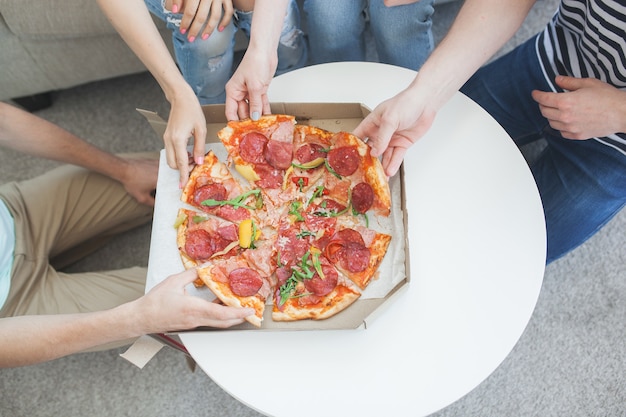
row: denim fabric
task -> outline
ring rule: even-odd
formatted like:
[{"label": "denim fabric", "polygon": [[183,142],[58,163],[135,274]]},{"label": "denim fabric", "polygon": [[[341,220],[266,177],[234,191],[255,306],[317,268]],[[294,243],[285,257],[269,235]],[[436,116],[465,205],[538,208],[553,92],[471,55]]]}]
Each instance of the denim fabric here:
[{"label": "denim fabric", "polygon": [[382,0],[344,0],[340,1],[322,0],[305,0],[303,7],[304,17],[306,21],[312,64],[329,62],[350,61],[366,61],[366,50],[364,34],[368,18],[380,62],[404,67],[415,70],[419,69],[434,47],[432,28],[433,0],[422,0],[409,5],[390,7],[385,6]]},{"label": "denim fabric", "polygon": [[[206,41],[199,38],[190,43],[185,35],[181,34],[179,29],[182,13],[174,14],[164,8],[164,0],[145,0],[147,7],[155,16],[164,21],[171,31],[176,61],[185,79],[193,89],[201,104],[223,103],[225,99],[225,85],[232,75],[234,58],[235,34],[240,27],[249,38],[252,13],[236,11],[231,23],[220,33],[216,28]],[[307,48],[300,27],[300,17],[296,2],[292,0],[285,19],[278,49],[278,65],[277,74],[298,68],[304,65],[307,59]]]},{"label": "denim fabric", "polygon": [[[289,71],[303,67],[307,63],[308,55],[307,45],[301,27],[301,23],[300,12],[296,0],[291,0],[288,9],[287,14],[284,20],[278,47],[278,62],[276,76]],[[252,18],[252,12],[245,12],[237,11],[237,25],[250,39],[250,34]]]},{"label": "denim fabric", "polygon": [[529,163],[541,196],[546,218],[548,251],[547,262],[552,262],[583,243],[619,212],[626,202],[626,155],[593,139],[580,141],[566,139],[549,126],[548,120],[541,115],[538,105],[531,97],[532,90],[550,91],[550,87],[544,76],[535,47],[536,37],[529,40],[506,55],[482,68],[460,90],[479,104],[499,122],[519,146],[538,139],[545,139],[547,146],[536,160]]}]

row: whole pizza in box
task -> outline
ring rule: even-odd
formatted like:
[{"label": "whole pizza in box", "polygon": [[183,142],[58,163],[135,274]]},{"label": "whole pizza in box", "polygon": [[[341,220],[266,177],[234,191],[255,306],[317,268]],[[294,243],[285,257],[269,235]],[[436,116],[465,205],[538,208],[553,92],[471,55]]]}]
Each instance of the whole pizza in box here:
[{"label": "whole pizza in box", "polygon": [[378,159],[371,156],[369,145],[347,132],[334,133],[312,126],[297,124],[294,116],[276,114],[261,117],[258,121],[246,120],[230,122],[217,134],[228,154],[227,161],[220,161],[211,150],[207,154],[204,163],[193,168],[181,198],[191,209],[180,209],[176,223],[178,250],[186,268],[198,268],[199,285],[207,285],[225,305],[252,307],[257,312],[247,320],[260,328],[266,306],[272,305],[272,321],[287,321],[328,318],[347,308],[356,301],[375,275],[387,251],[392,236],[369,228],[370,218],[390,215],[391,200],[388,182]]}]

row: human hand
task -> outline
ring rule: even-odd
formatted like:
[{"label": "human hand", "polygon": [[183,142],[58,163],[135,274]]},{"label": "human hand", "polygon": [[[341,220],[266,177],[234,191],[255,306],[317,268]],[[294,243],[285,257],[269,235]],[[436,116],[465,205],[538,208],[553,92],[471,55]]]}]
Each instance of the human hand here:
[{"label": "human hand", "polygon": [[564,138],[579,140],[605,136],[619,132],[626,132],[624,124],[626,112],[626,93],[602,81],[592,78],[577,78],[566,76],[557,76],[555,80],[556,84],[567,91],[562,93],[532,91],[532,98],[538,103],[542,115],[547,118],[551,127],[559,131]]},{"label": "human hand", "polygon": [[271,112],[269,101],[267,95],[267,91],[277,67],[277,55],[269,56],[265,54],[258,53],[252,49],[248,49],[236,71],[226,85],[225,90],[226,90],[225,113],[228,120],[236,120],[250,118],[257,120],[263,114],[270,114]]},{"label": "human hand", "polygon": [[153,288],[145,295],[134,302],[138,310],[136,317],[143,322],[141,332],[143,334],[167,332],[168,331],[193,329],[202,326],[225,328],[242,323],[246,317],[256,314],[252,308],[241,308],[229,307],[187,294],[185,287],[197,278],[197,272],[194,268],[168,277]]},{"label": "human hand", "polygon": [[153,194],[156,188],[158,172],[158,161],[154,159],[124,158],[127,163],[127,169],[121,181],[126,191],[140,203],[152,206],[154,206],[155,200]]},{"label": "human hand", "polygon": [[367,142],[371,147],[371,154],[375,157],[382,155],[382,164],[386,175],[391,177],[397,172],[408,148],[426,133],[435,118],[436,111],[420,104],[419,97],[407,89],[392,98],[380,103],[358,126],[352,133],[363,140],[367,138]]},{"label": "human hand", "polygon": [[[184,35],[186,34],[189,41],[192,42],[199,37],[205,41],[217,27],[218,31],[222,31],[231,22],[234,11],[232,0],[166,0],[165,8],[175,13],[182,13],[183,15],[180,24],[180,32]],[[204,30],[200,31],[204,26]]]},{"label": "human hand", "polygon": [[202,164],[204,159],[206,135],[206,120],[198,99],[188,85],[184,85],[171,100],[171,108],[166,129],[163,137],[165,146],[167,163],[171,168],[179,170],[179,187],[183,188],[189,177],[190,168],[187,144],[190,137],[194,137],[193,158],[196,164]]}]

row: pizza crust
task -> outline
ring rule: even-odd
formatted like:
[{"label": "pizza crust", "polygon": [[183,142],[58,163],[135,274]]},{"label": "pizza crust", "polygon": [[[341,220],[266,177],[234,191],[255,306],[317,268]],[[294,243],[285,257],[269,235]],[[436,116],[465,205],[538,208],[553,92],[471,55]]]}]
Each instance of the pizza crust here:
[{"label": "pizza crust", "polygon": [[213,279],[211,271],[216,265],[205,266],[197,269],[199,277],[204,283],[224,305],[240,308],[253,308],[255,311],[255,315],[246,317],[245,320],[257,327],[261,327],[264,313],[266,300],[258,294],[253,296],[243,297],[236,296],[230,289],[229,285]]},{"label": "pizza crust", "polygon": [[351,272],[341,267],[340,263],[335,264],[336,269],[344,274],[361,289],[365,289],[379,269],[378,268],[384,257],[392,237],[389,235],[380,233],[376,233],[371,245],[367,247],[370,251],[370,258],[367,268],[359,272]]},{"label": "pizza crust", "polygon": [[361,294],[353,288],[345,284],[338,284],[336,288],[319,302],[310,306],[304,305],[302,306],[298,305],[298,300],[293,298],[287,301],[280,310],[275,304],[271,315],[273,321],[294,321],[307,319],[318,320],[323,320],[333,316],[344,310],[359,298]]}]

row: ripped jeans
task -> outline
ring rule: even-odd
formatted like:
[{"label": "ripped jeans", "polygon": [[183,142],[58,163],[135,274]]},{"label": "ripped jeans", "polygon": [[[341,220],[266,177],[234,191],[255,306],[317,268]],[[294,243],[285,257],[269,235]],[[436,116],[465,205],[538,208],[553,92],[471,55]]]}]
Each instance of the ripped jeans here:
[{"label": "ripped jeans", "polygon": [[[151,13],[166,23],[168,29],[172,30],[172,38],[177,65],[180,69],[184,78],[193,89],[201,104],[225,103],[225,86],[234,71],[233,65],[234,59],[235,35],[239,28],[249,39],[252,17],[252,12],[244,12],[236,10],[232,20],[222,31],[214,30],[206,40],[197,39],[190,43],[185,34],[181,34],[179,29],[182,13],[175,14],[164,8],[164,0],[144,0]],[[300,27],[300,14],[296,0],[291,0],[284,20],[278,47],[278,63],[276,75],[305,66],[307,59],[307,45]]]}]

